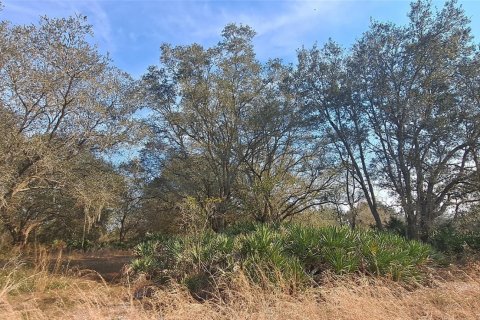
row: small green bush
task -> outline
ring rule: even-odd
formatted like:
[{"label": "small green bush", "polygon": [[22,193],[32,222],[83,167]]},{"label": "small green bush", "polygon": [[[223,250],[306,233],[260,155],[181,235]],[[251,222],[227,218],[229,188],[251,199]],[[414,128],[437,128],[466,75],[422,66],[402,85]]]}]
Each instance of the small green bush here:
[{"label": "small green bush", "polygon": [[239,238],[240,246],[240,255],[242,264],[245,270],[252,280],[257,282],[286,283],[295,286],[301,285],[306,279],[305,271],[298,258],[290,255],[286,248],[285,233],[281,230],[265,225],[258,225],[256,229],[252,232]]},{"label": "small green bush", "polygon": [[93,241],[86,239],[83,241],[80,239],[70,239],[66,241],[66,245],[69,250],[80,250],[87,251],[93,248],[94,248],[95,244]]},{"label": "small green bush", "polygon": [[253,232],[258,228],[259,225],[260,224],[252,221],[246,221],[244,222],[240,222],[227,227],[222,233],[223,233],[229,236],[234,236],[247,234]]},{"label": "small green bush", "polygon": [[131,248],[135,245],[131,242],[117,241],[113,241],[105,243],[105,247],[108,248],[119,250],[126,250],[133,249]]},{"label": "small green bush", "polygon": [[131,266],[134,271],[139,272],[146,273],[150,273],[154,272],[157,268],[158,267],[158,263],[154,256],[144,256],[139,258],[135,259],[131,262]]},{"label": "small green bush", "polygon": [[395,216],[391,216],[387,223],[385,225],[385,230],[391,233],[393,233],[401,236],[405,236],[407,227],[405,222],[399,218]]},{"label": "small green bush", "polygon": [[153,273],[155,269],[163,271],[157,273],[174,279],[186,285],[196,295],[209,289],[201,287],[215,283],[216,278],[233,275],[239,268],[254,282],[259,283],[287,284],[289,288],[304,286],[324,271],[329,270],[339,274],[360,273],[389,277],[395,280],[405,280],[419,275],[421,266],[426,263],[433,252],[430,246],[416,241],[409,241],[398,235],[370,230],[354,230],[344,227],[313,227],[290,224],[272,226],[265,224],[247,224],[226,229],[224,233],[207,232],[175,237],[167,237],[149,235],[147,240],[137,246],[135,251],[139,257],[131,263],[134,270]]},{"label": "small green bush", "polygon": [[470,231],[462,232],[458,230],[451,224],[448,224],[441,227],[434,231],[429,241],[432,246],[436,249],[448,255],[461,255],[470,250],[476,251],[480,250],[480,231]]},{"label": "small green bush", "polygon": [[157,246],[158,246],[158,242],[154,240],[149,240],[140,243],[134,247],[134,253],[138,256],[149,256],[153,257],[155,255]]},{"label": "small green bush", "polygon": [[396,280],[417,276],[417,267],[425,263],[432,253],[431,247],[417,241],[408,241],[404,238],[395,234],[385,233],[364,232],[361,238],[361,248],[365,267],[367,272],[377,275],[387,275]]},{"label": "small green bush", "polygon": [[298,258],[303,265],[306,271],[310,273],[317,270],[318,266],[322,264],[321,254],[322,246],[321,242],[322,234],[318,228],[299,226],[301,225],[292,225],[288,230],[284,240],[284,250],[290,254]]}]

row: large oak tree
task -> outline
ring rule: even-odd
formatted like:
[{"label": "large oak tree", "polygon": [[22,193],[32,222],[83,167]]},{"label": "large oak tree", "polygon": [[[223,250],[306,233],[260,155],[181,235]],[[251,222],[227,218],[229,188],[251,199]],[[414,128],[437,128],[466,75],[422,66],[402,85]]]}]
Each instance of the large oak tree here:
[{"label": "large oak tree", "polygon": [[[23,210],[21,198],[27,194],[34,195],[36,190],[60,190],[71,192],[73,196],[81,194],[80,188],[88,188],[84,181],[79,181],[76,173],[86,164],[79,161],[87,154],[99,155],[106,150],[127,140],[127,132],[131,125],[129,118],[134,109],[131,99],[132,82],[128,75],[111,66],[109,59],[89,43],[91,28],[82,16],[64,19],[42,18],[38,25],[16,26],[4,22],[0,31],[0,130],[2,137],[0,144],[0,220],[16,244],[24,242],[33,226],[42,222],[36,219],[28,225],[20,225],[16,215]],[[92,205],[86,202],[86,208]]]}]

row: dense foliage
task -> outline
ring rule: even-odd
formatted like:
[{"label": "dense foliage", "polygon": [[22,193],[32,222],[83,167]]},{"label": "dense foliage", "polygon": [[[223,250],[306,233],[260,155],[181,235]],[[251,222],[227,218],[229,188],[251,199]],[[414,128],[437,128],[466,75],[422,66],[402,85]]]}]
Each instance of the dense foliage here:
[{"label": "dense foliage", "polygon": [[[238,262],[251,278],[273,278],[278,275],[304,282],[325,268],[340,273],[356,272],[387,274],[394,278],[409,277],[424,260],[426,247],[400,238],[423,240],[446,252],[463,252],[478,248],[479,225],[459,225],[459,220],[479,212],[474,210],[480,199],[480,51],[473,38],[465,11],[454,1],[448,1],[438,10],[428,1],[413,1],[406,26],[374,21],[349,49],[330,41],[323,46],[299,49],[297,62],[288,64],[278,59],[258,61],[253,43],[256,31],[245,25],[228,24],[222,32],[219,43],[208,48],[198,44],[177,46],[163,43],[159,65],[149,67],[142,79],[135,80],[119,69],[91,43],[92,29],[83,17],[51,19],[44,16],[37,25],[15,26],[4,20],[0,24],[0,227],[3,242],[21,246],[33,241],[84,249],[103,243],[141,239],[146,231],[177,236],[168,240],[141,245],[152,252],[134,263],[140,270],[157,270],[159,263],[178,265],[177,271],[192,268],[199,274],[235,269]],[[300,228],[283,224],[303,214],[320,217],[322,212],[332,212],[338,226],[326,229]],[[235,236],[229,226],[240,221],[267,223]],[[372,224],[376,230],[392,230],[399,236],[362,230]],[[133,157],[125,156],[127,150],[135,150]],[[269,224],[283,225],[273,230]],[[376,251],[381,245],[389,250]]]},{"label": "dense foliage", "polygon": [[410,241],[394,234],[367,230],[354,230],[344,227],[311,227],[292,224],[271,225],[250,223],[231,226],[221,233],[203,232],[180,237],[170,237],[150,235],[148,239],[136,246],[135,251],[138,257],[130,264],[136,272],[145,272],[158,281],[173,279],[186,285],[195,293],[206,291],[221,279],[224,281],[241,271],[253,282],[263,284],[272,283],[292,289],[313,285],[320,280],[323,272],[328,271],[338,274],[358,273],[387,276],[395,280],[409,280],[421,275],[421,269],[428,261],[433,251],[429,246],[416,241]]}]

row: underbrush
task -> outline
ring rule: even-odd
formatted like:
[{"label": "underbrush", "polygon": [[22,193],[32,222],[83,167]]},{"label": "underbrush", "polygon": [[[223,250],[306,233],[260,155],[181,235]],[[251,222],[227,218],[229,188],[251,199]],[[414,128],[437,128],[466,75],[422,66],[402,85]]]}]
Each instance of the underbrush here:
[{"label": "underbrush", "polygon": [[[0,319],[8,319],[12,320],[25,319],[113,319],[118,312],[124,315],[130,313],[129,319],[135,319],[135,313],[141,315],[141,308],[133,308],[125,298],[125,289],[111,286],[104,282],[100,275],[91,270],[82,270],[65,268],[61,252],[56,252],[54,256],[42,248],[35,256],[18,255],[2,262],[0,270]],[[110,305],[115,300],[116,310],[103,310]]]},{"label": "underbrush", "polygon": [[323,273],[328,272],[340,275],[349,274],[359,274],[381,276],[397,281],[416,281],[422,276],[421,270],[427,263],[432,253],[431,247],[416,241],[408,241],[400,236],[368,230],[353,230],[341,227],[309,227],[291,224],[272,226],[264,224],[247,224],[249,225],[234,226],[222,233],[205,232],[179,237],[151,236],[135,248],[138,258],[132,261],[131,268],[138,273],[145,273],[160,284],[172,280],[186,285],[195,296],[204,299],[217,282],[228,282],[239,272],[243,273],[250,282],[264,286],[270,285],[288,292],[295,292],[299,289],[318,285],[322,281]]},{"label": "underbrush", "polygon": [[430,238],[431,245],[436,249],[450,256],[458,258],[463,258],[466,256],[471,256],[480,253],[480,232],[477,230],[460,231],[452,225],[445,225],[435,231]]},{"label": "underbrush", "polygon": [[58,251],[54,254],[43,248],[28,256],[17,253],[12,257],[2,262],[0,270],[0,301],[7,296],[19,296],[25,294],[42,292],[46,293],[69,287],[74,270],[67,267],[63,258],[62,251]]},{"label": "underbrush", "polygon": [[147,295],[138,295],[153,282],[140,277],[133,282],[113,285],[66,274],[54,274],[43,270],[43,265],[29,266],[17,259],[11,259],[2,269],[0,292],[0,319],[39,319],[133,319],[137,320],[164,319],[223,319],[227,320],[248,319],[317,319],[439,319],[478,319],[480,307],[480,267],[477,263],[464,269],[451,267],[447,270],[432,269],[427,272],[428,286],[419,284],[411,286],[382,277],[373,277],[362,274],[352,274],[336,275],[328,270],[324,273],[322,285],[317,287],[308,287],[294,294],[277,290],[274,283],[267,284],[253,283],[245,273],[238,271],[233,277],[223,278],[216,283],[212,295],[222,295],[221,299],[194,300],[185,286],[171,283],[167,286],[157,287]]}]

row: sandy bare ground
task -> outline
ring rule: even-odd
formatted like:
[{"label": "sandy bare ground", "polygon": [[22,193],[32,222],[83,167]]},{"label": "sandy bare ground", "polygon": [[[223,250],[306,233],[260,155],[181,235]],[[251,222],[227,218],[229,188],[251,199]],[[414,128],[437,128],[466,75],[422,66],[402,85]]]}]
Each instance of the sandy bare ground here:
[{"label": "sandy bare ground", "polygon": [[25,254],[12,254],[10,258],[4,257],[0,258],[0,269],[9,264],[11,260],[19,260],[38,269],[44,269],[56,274],[73,274],[88,275],[93,280],[100,280],[108,282],[118,282],[122,275],[122,273],[125,269],[135,257],[132,252],[124,251],[120,251],[104,250],[106,251],[88,252],[54,252],[42,253],[29,252]]},{"label": "sandy bare ground", "polygon": [[122,272],[135,256],[127,252],[99,252],[97,253],[78,253],[67,255],[62,259],[66,260],[62,264],[64,268],[66,268],[80,271],[85,271],[84,273],[88,273],[87,271],[93,271],[102,277],[106,282],[118,282],[122,276]]}]

